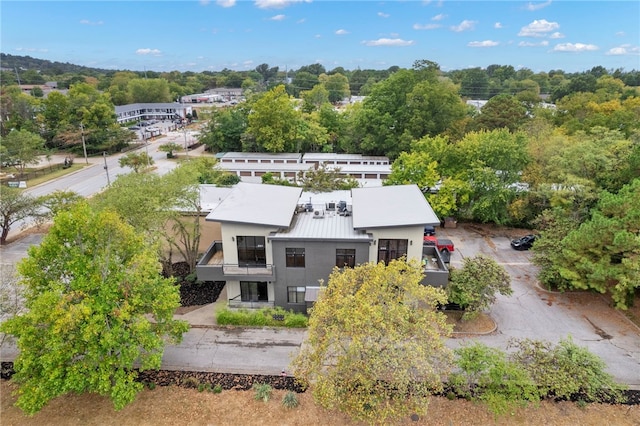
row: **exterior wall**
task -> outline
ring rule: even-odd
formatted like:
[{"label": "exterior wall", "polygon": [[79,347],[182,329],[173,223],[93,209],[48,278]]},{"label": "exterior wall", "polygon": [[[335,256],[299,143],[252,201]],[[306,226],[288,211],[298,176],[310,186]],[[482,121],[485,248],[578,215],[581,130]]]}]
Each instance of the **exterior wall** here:
[{"label": "exterior wall", "polygon": [[[369,242],[315,241],[273,240],[270,245],[273,251],[274,265],[277,271],[277,280],[274,284],[275,297],[274,301],[276,306],[281,306],[288,310],[306,313],[306,303],[294,304],[288,303],[288,286],[316,286],[320,285],[318,281],[323,279],[325,286],[330,274],[336,265],[336,249],[355,249],[355,265],[362,264],[369,261]],[[305,248],[305,267],[286,267],[286,248]]]},{"label": "exterior wall", "polygon": [[[241,302],[241,289],[239,280],[232,280],[230,281],[226,281],[225,287],[226,287],[227,298],[229,303]],[[270,282],[267,282],[268,298],[269,302],[274,302],[274,283]],[[252,306],[251,302],[245,302],[240,305],[245,308],[255,308],[264,306],[264,304],[256,303],[255,306]]]},{"label": "exterior wall", "polygon": [[386,228],[377,228],[372,230],[368,230],[376,243],[369,247],[369,260],[375,262],[377,261],[378,255],[378,248],[377,241],[380,239],[408,239],[407,254],[407,259],[414,259],[420,261],[422,258],[422,247],[424,228],[421,224],[417,226],[413,226]]}]

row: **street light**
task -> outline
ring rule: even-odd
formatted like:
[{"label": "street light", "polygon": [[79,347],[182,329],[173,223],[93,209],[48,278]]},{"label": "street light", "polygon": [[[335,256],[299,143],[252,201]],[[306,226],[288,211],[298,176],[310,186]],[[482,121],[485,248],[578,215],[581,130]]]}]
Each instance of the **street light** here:
[{"label": "street light", "polygon": [[185,142],[185,148],[186,156],[188,157],[189,153],[188,155],[187,137],[187,131],[186,127],[183,127],[183,130]]},{"label": "street light", "polygon": [[82,142],[84,155],[86,164],[88,164],[88,160],[86,147],[83,129],[83,124],[81,121],[80,125]]}]

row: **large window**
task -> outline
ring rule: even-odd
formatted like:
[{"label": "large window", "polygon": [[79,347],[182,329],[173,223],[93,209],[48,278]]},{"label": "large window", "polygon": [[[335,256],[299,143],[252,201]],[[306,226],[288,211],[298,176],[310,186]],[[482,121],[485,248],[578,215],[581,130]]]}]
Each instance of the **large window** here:
[{"label": "large window", "polygon": [[305,287],[301,287],[289,286],[288,289],[288,303],[292,303],[299,304],[305,303],[305,293],[306,289]]},{"label": "large window", "polygon": [[404,239],[379,239],[378,242],[378,262],[382,261],[386,264],[395,259],[397,259],[403,256],[406,256],[407,252],[408,240]]},{"label": "large window", "polygon": [[286,248],[286,267],[305,267],[305,248]]},{"label": "large window", "polygon": [[241,265],[266,265],[265,238],[264,236],[237,236],[238,264]]},{"label": "large window", "polygon": [[240,281],[241,295],[241,301],[245,302],[249,302],[268,301],[268,295],[267,282],[262,282]]},{"label": "large window", "polygon": [[355,265],[355,249],[336,249],[336,266],[340,268],[347,267],[353,268]]}]

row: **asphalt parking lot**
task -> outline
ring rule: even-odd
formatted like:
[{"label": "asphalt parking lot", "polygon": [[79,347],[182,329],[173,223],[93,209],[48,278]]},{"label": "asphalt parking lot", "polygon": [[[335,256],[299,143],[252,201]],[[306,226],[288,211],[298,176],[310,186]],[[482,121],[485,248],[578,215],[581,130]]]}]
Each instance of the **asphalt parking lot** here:
[{"label": "asphalt parking lot", "polygon": [[450,340],[451,346],[456,347],[471,339],[481,341],[491,346],[506,349],[510,338],[530,338],[555,342],[571,336],[575,343],[586,347],[605,361],[611,374],[620,382],[625,383],[636,389],[640,389],[640,329],[618,311],[610,307],[605,297],[594,293],[576,292],[565,293],[549,292],[539,287],[536,277],[537,267],[531,263],[532,253],[528,251],[516,251],[511,248],[509,237],[487,236],[469,229],[459,227],[452,229],[437,229],[437,236],[453,240],[456,249],[451,258],[451,266],[460,267],[464,257],[472,257],[479,253],[489,255],[505,268],[511,277],[511,283],[514,293],[508,297],[499,295],[489,314],[497,324],[497,330],[490,335],[470,337]]}]

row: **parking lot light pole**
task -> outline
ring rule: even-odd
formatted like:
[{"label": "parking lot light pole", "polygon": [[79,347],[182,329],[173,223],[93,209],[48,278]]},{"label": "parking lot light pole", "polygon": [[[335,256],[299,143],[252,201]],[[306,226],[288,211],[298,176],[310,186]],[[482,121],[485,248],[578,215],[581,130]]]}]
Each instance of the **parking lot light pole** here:
[{"label": "parking lot light pole", "polygon": [[185,142],[184,141],[185,147],[185,152],[187,157],[189,156],[188,152],[187,139],[187,131],[186,127],[183,127],[184,138]]},{"label": "parking lot light pole", "polygon": [[83,124],[84,123],[80,122],[81,136],[83,148],[84,155],[86,164],[88,164],[88,160],[87,153],[83,128]]}]

